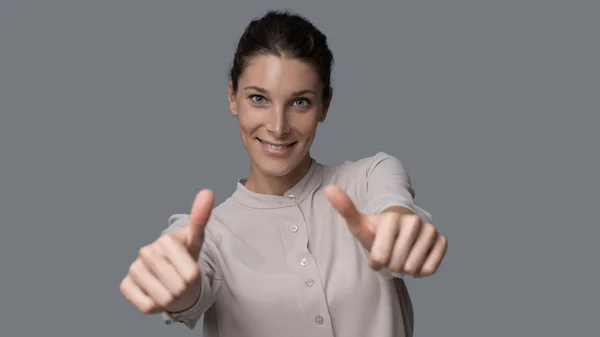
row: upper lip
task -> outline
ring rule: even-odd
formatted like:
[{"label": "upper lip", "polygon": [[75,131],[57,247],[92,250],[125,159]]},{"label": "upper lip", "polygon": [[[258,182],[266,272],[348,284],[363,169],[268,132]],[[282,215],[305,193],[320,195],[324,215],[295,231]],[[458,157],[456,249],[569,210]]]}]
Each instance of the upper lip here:
[{"label": "upper lip", "polygon": [[293,141],[284,143],[280,143],[268,141],[258,138],[260,141],[276,146],[287,146],[292,144],[296,142]]}]

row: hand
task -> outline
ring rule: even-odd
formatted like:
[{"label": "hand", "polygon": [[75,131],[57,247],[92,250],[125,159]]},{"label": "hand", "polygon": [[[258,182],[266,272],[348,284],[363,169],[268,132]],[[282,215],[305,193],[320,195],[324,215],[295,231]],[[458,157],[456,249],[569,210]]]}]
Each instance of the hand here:
[{"label": "hand", "polygon": [[331,204],[345,219],[352,234],[370,251],[369,264],[373,269],[378,270],[384,267],[393,272],[403,273],[416,277],[430,276],[436,272],[447,250],[447,239],[438,233],[435,227],[428,223],[422,223],[417,215],[393,211],[370,215],[360,213],[348,195],[337,186],[331,185],[326,188],[326,194]]},{"label": "hand", "polygon": [[183,310],[193,305],[198,298],[201,289],[200,272],[198,262],[199,255],[204,239],[204,231],[212,210],[214,199],[213,191],[203,190],[196,195],[191,211],[189,224],[184,228],[161,236],[156,240],[140,249],[138,258],[130,265],[128,273],[119,286],[124,297],[143,313],[150,314],[158,313],[164,310],[173,312]]}]

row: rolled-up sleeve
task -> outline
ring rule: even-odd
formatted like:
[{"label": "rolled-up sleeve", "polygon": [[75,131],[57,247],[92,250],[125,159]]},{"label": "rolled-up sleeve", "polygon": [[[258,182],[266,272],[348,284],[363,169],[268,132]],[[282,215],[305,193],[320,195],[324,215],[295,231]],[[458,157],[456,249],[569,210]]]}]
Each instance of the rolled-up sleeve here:
[{"label": "rolled-up sleeve", "polygon": [[[223,278],[220,276],[211,254],[217,250],[209,231],[206,231],[205,240],[201,250],[198,262],[201,273],[201,292],[196,302],[189,308],[183,311],[177,312],[162,312],[161,316],[165,324],[182,323],[190,329],[194,329],[206,311],[211,307],[222,284]],[[161,236],[174,231],[186,227],[189,222],[189,214],[175,214],[169,217],[169,224],[168,228],[162,231]]]},{"label": "rolled-up sleeve", "polygon": [[[380,152],[365,162],[366,179],[365,194],[363,201],[363,212],[369,214],[377,214],[392,206],[403,206],[413,211],[420,218],[422,222],[433,223],[432,215],[427,211],[415,203],[415,192],[412,186],[410,177],[399,159],[384,152]],[[396,273],[384,268],[377,271],[383,278],[401,278],[405,275],[401,273]]]},{"label": "rolled-up sleeve", "polygon": [[410,209],[421,218],[421,221],[431,223],[433,222],[432,215],[415,203],[415,192],[412,186],[410,177],[399,159],[384,152],[379,152],[367,162],[366,177],[366,196],[364,202],[364,213],[375,214],[380,213],[387,208],[393,206],[402,206]]}]

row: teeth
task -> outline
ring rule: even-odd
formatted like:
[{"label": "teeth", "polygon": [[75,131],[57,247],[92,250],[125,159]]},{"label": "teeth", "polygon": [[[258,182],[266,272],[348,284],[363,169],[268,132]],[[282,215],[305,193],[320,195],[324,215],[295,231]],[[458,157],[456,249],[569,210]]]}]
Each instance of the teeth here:
[{"label": "teeth", "polygon": [[277,150],[281,150],[285,147],[283,146],[278,146],[267,143],[264,143],[266,146],[272,149]]}]

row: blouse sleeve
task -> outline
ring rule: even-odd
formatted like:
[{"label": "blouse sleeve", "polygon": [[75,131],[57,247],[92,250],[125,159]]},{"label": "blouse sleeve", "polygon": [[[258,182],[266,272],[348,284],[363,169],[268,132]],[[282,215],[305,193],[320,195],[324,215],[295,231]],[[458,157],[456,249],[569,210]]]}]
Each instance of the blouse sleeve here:
[{"label": "blouse sleeve", "polygon": [[432,223],[432,215],[424,209],[418,206],[415,202],[415,192],[412,186],[410,177],[399,159],[384,152],[380,152],[364,162],[366,175],[365,182],[365,192],[363,203],[364,207],[363,212],[370,214],[376,214],[381,212],[391,206],[402,206],[410,209],[421,218],[422,222]]},{"label": "blouse sleeve", "polygon": [[[399,159],[384,152],[379,152],[374,156],[363,161],[363,169],[359,171],[365,174],[362,189],[364,191],[361,202],[363,206],[362,212],[369,214],[376,214],[380,213],[387,208],[393,206],[402,206],[412,210],[415,214],[419,216],[422,222],[433,223],[432,215],[427,211],[419,206],[415,202],[415,192],[412,186],[410,177]],[[403,278],[403,274],[390,271],[386,269],[382,269],[378,271],[382,277],[389,278]]]},{"label": "blouse sleeve", "polygon": [[[223,279],[219,274],[211,254],[217,250],[209,231],[206,231],[205,240],[201,250],[198,263],[199,263],[201,274],[201,292],[196,302],[189,308],[183,311],[177,312],[162,312],[161,316],[165,324],[171,324],[176,322],[182,323],[192,331],[205,313],[211,307],[222,284]],[[163,235],[184,228],[189,222],[189,214],[174,214],[169,217],[169,226],[160,234]]]}]

